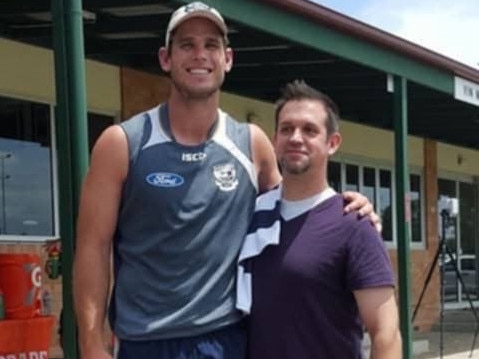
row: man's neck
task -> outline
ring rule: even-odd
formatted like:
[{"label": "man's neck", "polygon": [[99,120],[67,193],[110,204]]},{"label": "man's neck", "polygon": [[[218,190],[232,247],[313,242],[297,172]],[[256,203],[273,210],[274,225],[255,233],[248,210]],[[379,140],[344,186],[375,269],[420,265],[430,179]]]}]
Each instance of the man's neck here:
[{"label": "man's neck", "polygon": [[325,176],[308,176],[304,174],[297,175],[287,174],[283,174],[283,188],[282,195],[283,199],[291,201],[296,201],[305,199],[311,197],[320,193],[329,187]]},{"label": "man's neck", "polygon": [[186,99],[180,95],[175,95],[173,92],[168,99],[168,114],[171,131],[178,142],[187,145],[194,145],[202,143],[207,140],[210,129],[214,124],[218,116],[219,96],[213,95],[206,99],[198,100]]}]

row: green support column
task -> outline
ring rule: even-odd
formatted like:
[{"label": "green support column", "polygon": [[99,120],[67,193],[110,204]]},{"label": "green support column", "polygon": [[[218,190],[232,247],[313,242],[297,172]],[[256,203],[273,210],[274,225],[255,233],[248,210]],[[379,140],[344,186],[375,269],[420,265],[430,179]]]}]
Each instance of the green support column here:
[{"label": "green support column", "polygon": [[396,213],[397,232],[396,234],[398,250],[399,300],[400,324],[403,341],[403,359],[412,359],[412,329],[411,312],[410,243],[410,227],[411,221],[410,208],[408,158],[407,151],[408,147],[407,136],[408,132],[407,99],[407,81],[404,77],[394,76],[394,115],[395,149],[396,187],[395,191],[397,200]]},{"label": "green support column", "polygon": [[76,336],[76,327],[73,312],[71,293],[71,284],[72,280],[71,267],[73,255],[74,228],[71,179],[71,159],[70,116],[69,103],[66,94],[68,86],[68,79],[66,61],[65,32],[65,27],[63,15],[63,2],[58,0],[52,0],[51,4],[53,23],[54,52],[55,66],[55,85],[56,97],[55,120],[58,166],[60,229],[60,235],[62,242],[62,266],[63,312],[63,348],[65,358],[77,359]]},{"label": "green support column", "polygon": [[60,234],[62,242],[63,324],[63,335],[64,357],[70,359],[76,359],[78,355],[76,325],[73,308],[72,289],[72,267],[74,251],[75,229],[81,182],[88,164],[85,80],[82,22],[82,8],[80,0],[51,0],[53,26],[56,96],[55,122],[56,132],[59,182],[60,226]]},{"label": "green support column", "polygon": [[65,22],[66,34],[65,38],[68,51],[66,59],[69,77],[68,90],[67,88],[71,117],[70,126],[72,158],[72,189],[75,219],[78,211],[79,197],[83,179],[88,167],[89,158],[88,149],[87,113],[86,92],[85,60],[83,30],[82,0],[65,0]]}]

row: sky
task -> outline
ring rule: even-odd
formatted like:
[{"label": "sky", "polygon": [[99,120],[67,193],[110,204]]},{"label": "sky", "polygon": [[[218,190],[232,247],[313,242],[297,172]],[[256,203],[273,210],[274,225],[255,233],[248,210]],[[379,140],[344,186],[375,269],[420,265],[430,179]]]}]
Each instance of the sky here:
[{"label": "sky", "polygon": [[479,70],[479,0],[347,0],[309,0],[329,8],[410,41]]}]

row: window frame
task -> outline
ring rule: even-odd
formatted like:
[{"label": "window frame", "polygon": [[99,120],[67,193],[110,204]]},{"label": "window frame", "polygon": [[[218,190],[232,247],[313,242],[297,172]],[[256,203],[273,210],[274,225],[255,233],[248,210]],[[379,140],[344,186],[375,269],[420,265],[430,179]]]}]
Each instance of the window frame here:
[{"label": "window frame", "polygon": [[[396,184],[396,174],[395,169],[391,164],[384,161],[379,161],[367,158],[360,158],[353,156],[343,155],[334,155],[329,161],[335,162],[340,164],[340,180],[342,191],[345,187],[346,175],[345,171],[347,165],[353,165],[358,166],[358,184],[361,193],[364,183],[364,168],[375,168],[375,182],[376,202],[373,204],[375,209],[379,208],[379,174],[380,170],[384,170],[390,172],[391,176],[391,187],[392,217],[392,241],[383,241],[388,249],[397,249],[397,224],[396,213],[397,201],[395,188]],[[408,229],[409,233],[409,243],[410,249],[417,250],[424,250],[426,246],[426,240],[425,206],[424,175],[423,170],[415,166],[409,166],[409,181],[411,175],[415,175],[419,177],[419,182],[420,196],[419,194],[421,212],[420,217],[420,231],[421,241],[412,241],[412,218]],[[408,181],[408,187],[410,184]]]},{"label": "window frame", "polygon": [[50,142],[51,146],[50,165],[52,184],[52,209],[54,226],[53,224],[53,235],[17,235],[0,234],[0,244],[7,244],[13,242],[17,244],[42,243],[49,241],[60,239],[59,197],[58,186],[58,177],[57,146],[55,132],[56,132],[54,107],[52,103],[42,99],[26,96],[13,95],[8,93],[0,92],[0,96],[9,99],[39,104],[48,106],[50,121]]},{"label": "window frame", "polygon": [[[0,91],[0,97],[15,100],[35,103],[48,106],[50,117],[50,133],[51,153],[50,160],[52,184],[52,201],[53,209],[52,209],[54,225],[53,226],[53,235],[12,235],[0,234],[0,244],[7,244],[11,243],[20,244],[27,244],[31,243],[36,244],[60,239],[60,223],[59,194],[58,158],[57,153],[58,149],[57,144],[56,129],[55,104],[44,99],[37,98],[28,96],[14,95]],[[87,115],[92,114],[104,116],[112,118],[112,124],[118,124],[120,120],[119,112],[94,109],[87,109]]]}]

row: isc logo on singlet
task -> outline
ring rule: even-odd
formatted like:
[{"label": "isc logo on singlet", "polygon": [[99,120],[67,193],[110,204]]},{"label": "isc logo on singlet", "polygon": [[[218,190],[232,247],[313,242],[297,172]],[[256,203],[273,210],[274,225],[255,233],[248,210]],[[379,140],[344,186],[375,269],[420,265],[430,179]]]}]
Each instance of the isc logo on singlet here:
[{"label": "isc logo on singlet", "polygon": [[207,156],[207,154],[203,152],[198,152],[196,153],[183,153],[181,158],[183,162],[195,162],[204,160]]}]

